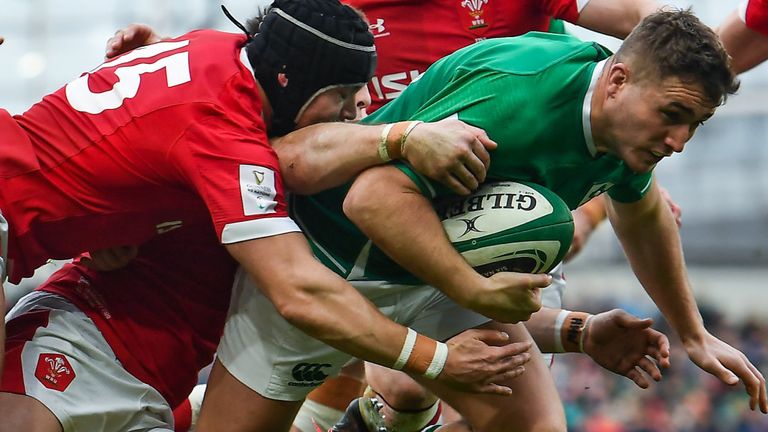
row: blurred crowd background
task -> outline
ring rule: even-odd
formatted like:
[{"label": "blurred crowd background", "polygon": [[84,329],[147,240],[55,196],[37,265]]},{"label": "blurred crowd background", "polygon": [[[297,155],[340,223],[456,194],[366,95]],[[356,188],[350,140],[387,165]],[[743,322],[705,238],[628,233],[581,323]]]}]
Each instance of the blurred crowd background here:
[{"label": "blurred crowd background", "polygon": [[[768,65],[763,65],[743,75],[741,91],[696,133],[683,155],[674,156],[657,169],[657,177],[683,209],[682,238],[694,288],[703,310],[706,325],[712,332],[746,353],[765,375],[768,371],[768,297],[765,292],[768,276]],[[236,31],[220,11],[218,0],[136,0],[129,2],[114,0],[10,0],[3,2],[0,32],[7,40],[0,48],[0,106],[19,114],[45,94],[52,91],[101,62],[106,40],[119,28],[135,21],[154,25],[160,34],[174,35],[202,27]],[[578,432],[660,432],[664,431],[731,432],[768,431],[768,417],[748,412],[743,391],[729,389],[694,367],[686,358],[678,340],[668,332],[673,346],[672,368],[665,373],[664,381],[642,391],[625,379],[612,376],[576,355],[559,356],[553,370],[565,404],[571,430]],[[601,226],[581,255],[565,268],[569,283],[565,307],[596,312],[620,306],[640,316],[655,316],[657,312],[634,279],[608,226]],[[738,0],[669,1],[678,7],[692,7],[705,23],[715,26],[737,6]],[[241,21],[253,15],[258,7],[269,3],[264,0],[230,0],[223,2]],[[568,26],[568,30],[585,39],[595,39],[612,49],[619,41]]]}]

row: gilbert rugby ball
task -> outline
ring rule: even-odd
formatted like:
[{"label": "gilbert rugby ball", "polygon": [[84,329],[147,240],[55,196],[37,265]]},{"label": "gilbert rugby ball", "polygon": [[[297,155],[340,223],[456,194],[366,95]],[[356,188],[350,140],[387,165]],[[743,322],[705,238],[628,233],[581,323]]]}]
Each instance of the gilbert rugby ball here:
[{"label": "gilbert rugby ball", "polygon": [[486,276],[503,271],[530,273],[548,273],[563,259],[571,244],[574,231],[573,221],[569,208],[555,193],[542,186],[533,183],[508,181],[484,184],[474,194],[464,197],[450,197],[436,202],[436,209],[451,242],[475,270]]}]

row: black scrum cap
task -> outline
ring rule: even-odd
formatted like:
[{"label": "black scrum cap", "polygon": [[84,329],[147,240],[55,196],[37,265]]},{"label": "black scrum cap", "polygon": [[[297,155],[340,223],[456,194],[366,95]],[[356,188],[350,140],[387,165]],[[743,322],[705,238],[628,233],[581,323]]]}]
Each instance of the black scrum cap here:
[{"label": "black scrum cap", "polygon": [[[246,50],[256,76],[266,93],[273,110],[272,135],[282,135],[294,129],[296,121],[302,110],[318,93],[330,87],[341,85],[364,85],[373,75],[376,64],[376,55],[372,35],[365,20],[354,10],[336,0],[276,0],[270,6],[259,27],[259,31],[248,44]],[[281,72],[288,78],[288,84],[285,88],[279,84],[277,77]]]}]

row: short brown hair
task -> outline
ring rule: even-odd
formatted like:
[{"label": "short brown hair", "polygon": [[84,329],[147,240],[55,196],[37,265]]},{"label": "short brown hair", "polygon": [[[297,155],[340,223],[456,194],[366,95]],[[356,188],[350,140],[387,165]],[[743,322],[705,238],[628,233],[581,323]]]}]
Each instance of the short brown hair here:
[{"label": "short brown hair", "polygon": [[652,72],[656,78],[676,77],[685,82],[700,85],[707,98],[715,105],[724,104],[728,94],[733,94],[739,89],[739,82],[731,67],[729,57],[715,32],[699,20],[689,9],[660,11],[646,17],[630,34],[616,53],[616,60],[637,67],[641,77],[646,72]]}]

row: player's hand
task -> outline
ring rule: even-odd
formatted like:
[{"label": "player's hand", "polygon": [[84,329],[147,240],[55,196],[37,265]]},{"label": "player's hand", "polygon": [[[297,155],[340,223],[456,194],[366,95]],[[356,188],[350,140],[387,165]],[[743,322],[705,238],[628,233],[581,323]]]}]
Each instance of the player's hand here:
[{"label": "player's hand", "polygon": [[81,258],[81,262],[90,268],[99,271],[113,271],[127,266],[136,256],[138,252],[138,247],[134,246],[124,246],[94,251],[89,253],[90,256]]},{"label": "player's hand", "polygon": [[530,316],[541,308],[541,288],[547,287],[551,282],[551,276],[544,274],[530,274],[507,272],[501,272],[484,279],[485,284],[480,290],[472,290],[473,297],[466,299],[464,306],[496,321],[504,323],[515,323],[528,320]]},{"label": "player's hand", "polygon": [[663,188],[664,187],[659,187],[659,191],[663,200],[667,203],[675,219],[676,225],[681,228],[682,220],[682,210],[672,199],[667,189]]},{"label": "player's hand", "polygon": [[155,43],[163,40],[151,27],[145,24],[132,24],[125,28],[118,30],[107,42],[105,52],[105,58],[109,59],[139,47]]},{"label": "player's hand", "polygon": [[524,366],[531,358],[529,351],[532,345],[530,341],[514,343],[510,343],[509,336],[505,333],[494,330],[476,329],[469,329],[450,339],[446,342],[449,350],[446,365],[436,380],[451,387],[468,392],[504,395],[509,395],[513,393],[509,387],[498,384],[521,375],[524,371]]},{"label": "player's hand", "polygon": [[718,378],[726,384],[736,386],[741,379],[750,398],[749,403],[750,409],[754,410],[759,406],[762,413],[768,413],[768,399],[766,395],[766,383],[762,374],[747,358],[744,354],[707,332],[702,339],[689,339],[682,341],[689,357],[696,365]]},{"label": "player's hand", "polygon": [[656,381],[660,381],[662,377],[659,367],[666,368],[670,367],[670,346],[669,341],[665,335],[651,328],[653,320],[649,318],[640,319],[620,309],[615,309],[610,311],[597,314],[590,319],[584,335],[584,352],[590,356],[594,361],[606,369],[630,379],[639,387],[644,389],[649,387],[648,376]]},{"label": "player's hand", "polygon": [[4,37],[0,36],[0,44],[1,46],[4,42]]},{"label": "player's hand", "polygon": [[423,123],[416,126],[408,136],[403,147],[403,157],[419,172],[446,185],[457,194],[465,195],[476,189],[485,179],[487,170],[490,164],[490,157],[488,151],[496,148],[497,144],[489,138],[483,130],[467,124],[457,119],[445,119],[438,122],[430,123]]}]

